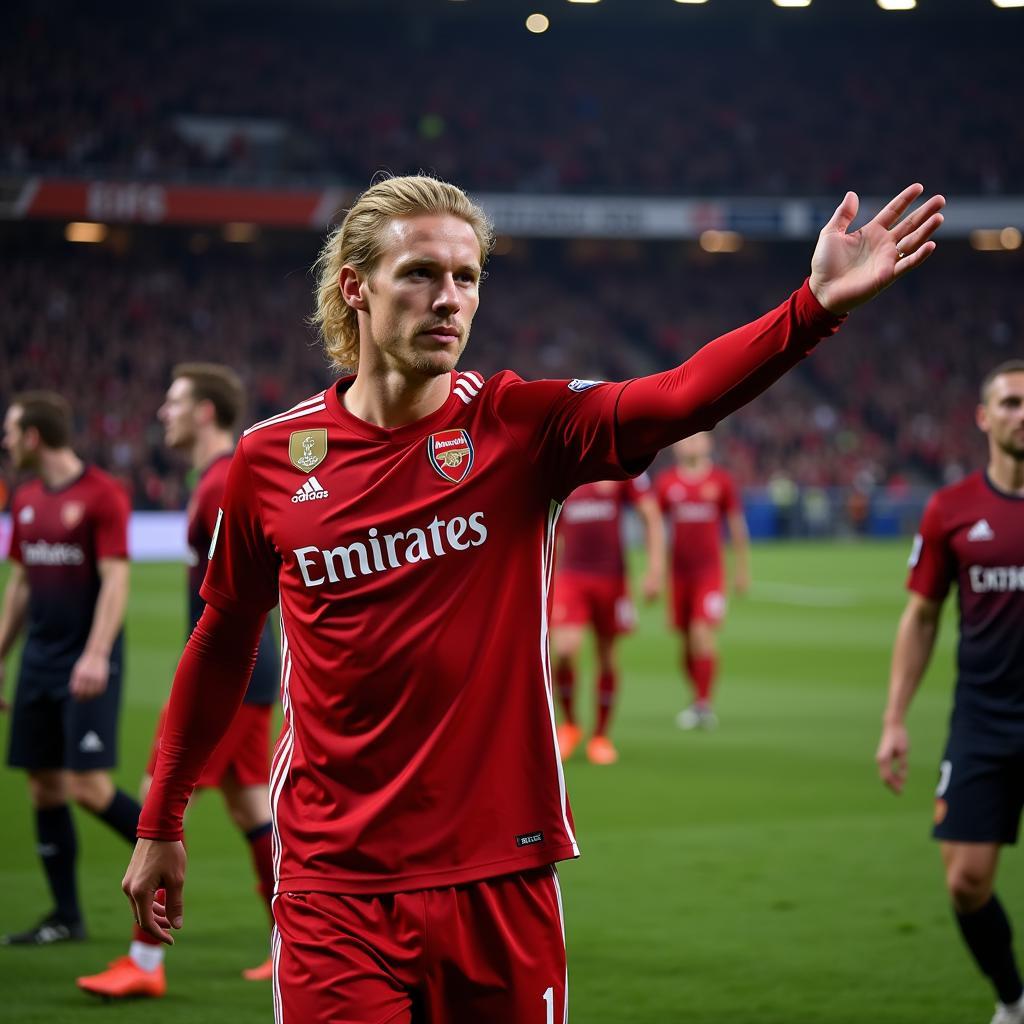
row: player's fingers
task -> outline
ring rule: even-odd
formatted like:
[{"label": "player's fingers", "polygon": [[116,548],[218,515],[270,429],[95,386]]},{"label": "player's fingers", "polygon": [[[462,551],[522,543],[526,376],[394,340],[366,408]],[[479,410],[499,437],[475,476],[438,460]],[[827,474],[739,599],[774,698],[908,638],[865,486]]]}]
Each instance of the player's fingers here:
[{"label": "player's fingers", "polygon": [[892,228],[899,221],[903,214],[909,207],[924,191],[923,184],[915,183],[906,188],[882,208],[872,221],[888,229]]},{"label": "player's fingers", "polygon": [[903,254],[902,258],[911,255],[919,249],[921,245],[929,239],[941,225],[944,219],[941,213],[935,213],[915,230],[905,235],[896,243],[898,252]]},{"label": "player's fingers", "polygon": [[181,883],[173,884],[169,883],[166,887],[166,915],[174,929],[180,929],[183,924],[183,887]]},{"label": "player's fingers", "polygon": [[920,265],[936,250],[936,244],[934,241],[929,240],[922,245],[916,252],[897,261],[894,271],[894,276],[899,277]]},{"label": "player's fingers", "polygon": [[911,212],[891,229],[894,235],[899,238],[903,238],[920,227],[923,223],[942,210],[945,205],[945,198],[939,194],[931,197],[917,208]]},{"label": "player's fingers", "polygon": [[833,231],[844,233],[857,215],[859,207],[859,199],[856,193],[849,190],[824,228],[823,233]]}]

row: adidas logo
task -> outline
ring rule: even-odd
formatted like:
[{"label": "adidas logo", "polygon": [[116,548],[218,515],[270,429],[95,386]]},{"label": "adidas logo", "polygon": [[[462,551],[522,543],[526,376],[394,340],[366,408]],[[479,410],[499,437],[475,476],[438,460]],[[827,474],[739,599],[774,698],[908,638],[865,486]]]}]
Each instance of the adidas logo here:
[{"label": "adidas logo", "polygon": [[315,476],[310,476],[304,484],[296,491],[291,500],[294,503],[325,499],[329,496],[329,492],[323,488]]},{"label": "adidas logo", "polygon": [[967,535],[967,541],[986,541],[994,539],[994,533],[986,519],[982,518],[973,525]]},{"label": "adidas logo", "polygon": [[95,731],[88,731],[82,738],[79,744],[79,750],[88,753],[98,753],[103,751],[105,747],[101,739]]}]

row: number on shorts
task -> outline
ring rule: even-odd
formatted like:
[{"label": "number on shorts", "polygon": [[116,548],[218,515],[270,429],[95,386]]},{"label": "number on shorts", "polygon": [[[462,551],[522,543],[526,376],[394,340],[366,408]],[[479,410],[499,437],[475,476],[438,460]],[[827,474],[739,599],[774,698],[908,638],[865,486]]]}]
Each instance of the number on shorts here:
[{"label": "number on shorts", "polygon": [[943,760],[940,764],[940,776],[936,792],[936,796],[940,798],[943,797],[949,785],[952,771],[952,762],[948,760]]},{"label": "number on shorts", "polygon": [[548,987],[543,994],[543,999],[546,1005],[546,1020],[545,1024],[554,1024],[554,1004],[553,987]]}]

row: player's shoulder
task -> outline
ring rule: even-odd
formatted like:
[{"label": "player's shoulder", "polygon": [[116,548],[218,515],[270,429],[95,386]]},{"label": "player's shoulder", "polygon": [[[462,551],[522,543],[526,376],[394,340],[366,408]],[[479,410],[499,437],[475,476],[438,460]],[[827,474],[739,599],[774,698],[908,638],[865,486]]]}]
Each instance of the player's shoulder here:
[{"label": "player's shoulder", "polygon": [[933,513],[944,512],[961,509],[966,504],[986,496],[989,490],[983,471],[978,471],[965,476],[960,480],[944,486],[935,491],[929,500],[928,505]]},{"label": "player's shoulder", "polygon": [[279,443],[282,438],[289,439],[293,433],[327,426],[330,419],[327,409],[326,397],[328,389],[324,389],[286,409],[253,424],[243,431],[238,445],[248,453]]},{"label": "player's shoulder", "polygon": [[39,478],[32,478],[14,488],[11,498],[11,508],[13,509],[44,497],[46,492]]},{"label": "player's shoulder", "polygon": [[89,493],[101,498],[108,498],[113,496],[121,500],[128,500],[129,496],[128,488],[123,481],[91,463],[85,467],[79,481],[80,487]]},{"label": "player's shoulder", "polygon": [[225,486],[229,471],[233,452],[229,452],[216,458],[201,474],[196,485],[195,492],[197,499],[201,500],[207,496],[222,493]]}]

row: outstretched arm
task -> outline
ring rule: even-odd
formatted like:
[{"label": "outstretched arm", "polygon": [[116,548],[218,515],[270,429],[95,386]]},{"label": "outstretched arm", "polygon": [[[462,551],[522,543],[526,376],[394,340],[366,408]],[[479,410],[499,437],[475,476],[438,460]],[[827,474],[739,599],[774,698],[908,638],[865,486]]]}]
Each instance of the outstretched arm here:
[{"label": "outstretched arm", "polygon": [[882,781],[895,793],[901,793],[906,780],[908,768],[909,739],[905,723],[905,716],[923,677],[932,653],[937,635],[941,606],[940,602],[913,592],[899,622],[891,663],[889,694],[883,718],[883,728],[876,756],[876,761]]},{"label": "outstretched arm", "polygon": [[646,569],[643,585],[643,596],[646,601],[652,601],[658,598],[664,586],[665,558],[665,530],[661,510],[657,500],[651,493],[645,493],[636,502],[637,511],[644,525],[646,557]]},{"label": "outstretched arm", "polygon": [[850,234],[847,229],[857,213],[858,198],[849,192],[821,232],[812,259],[809,280],[783,304],[751,323],[711,342],[678,368],[630,382],[623,390],[616,411],[619,454],[625,464],[640,462],[690,433],[708,429],[759,394],[806,356],[818,341],[836,331],[846,313],[875,296],[895,280],[923,262],[936,247],[931,237],[942,223],[943,196],[934,196],[906,217],[905,212],[924,189],[914,184],[895,197],[865,226]]}]

